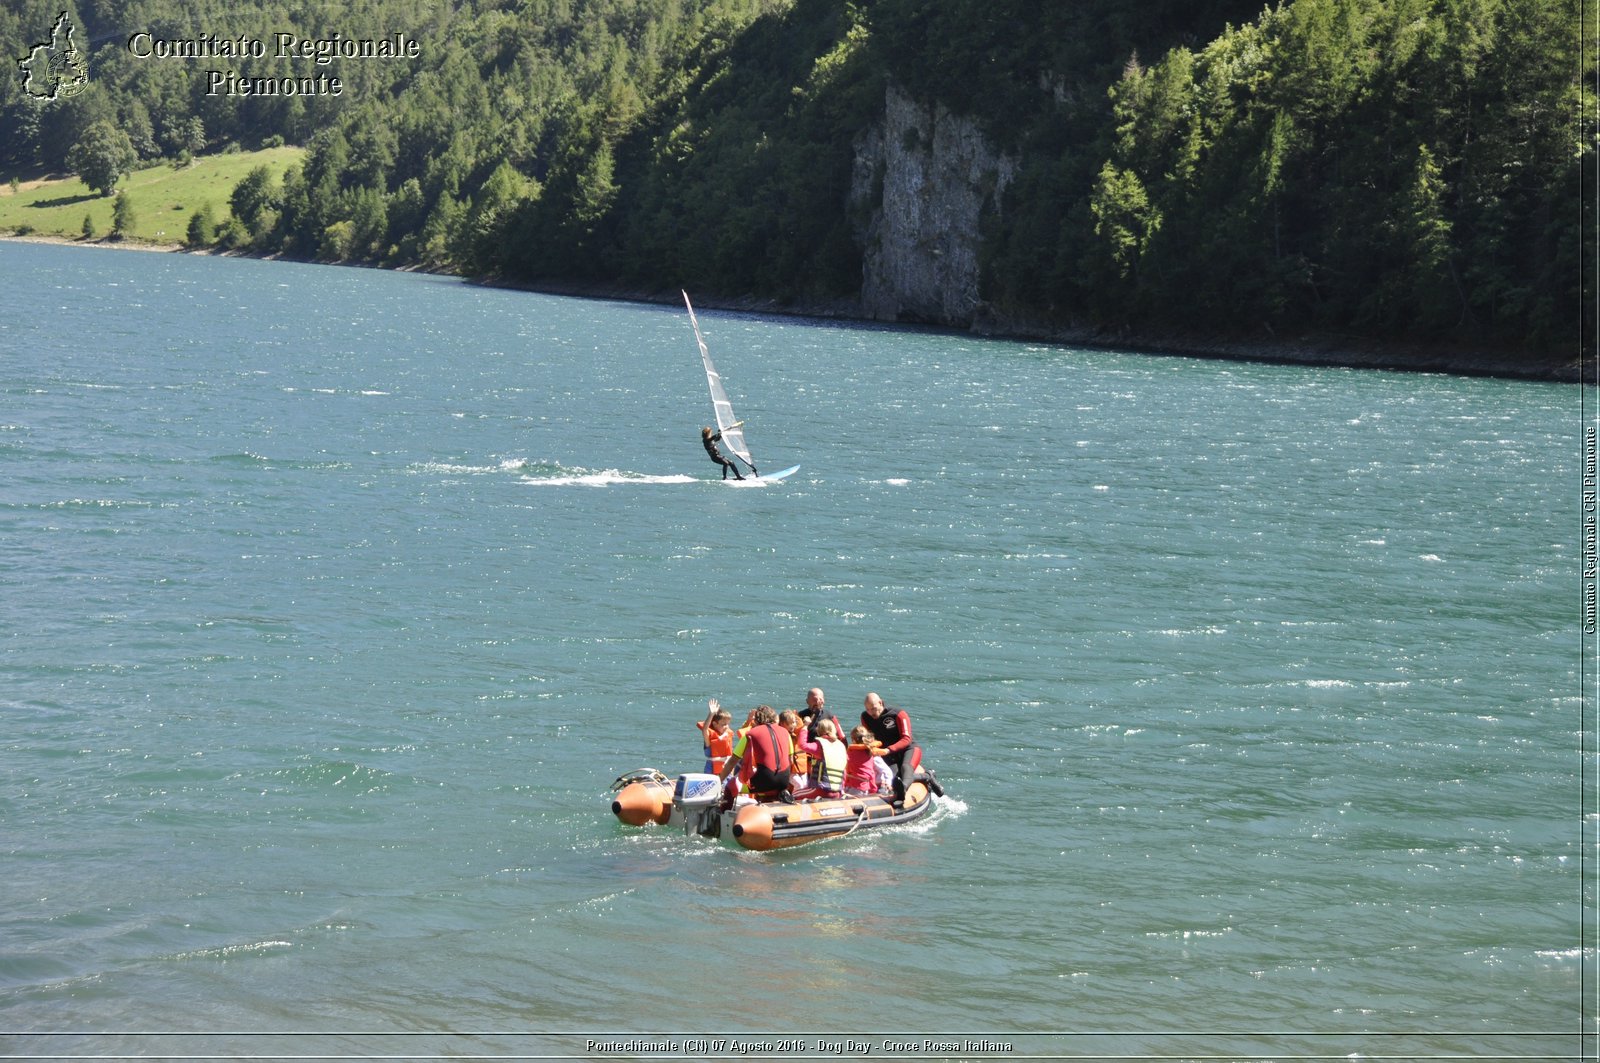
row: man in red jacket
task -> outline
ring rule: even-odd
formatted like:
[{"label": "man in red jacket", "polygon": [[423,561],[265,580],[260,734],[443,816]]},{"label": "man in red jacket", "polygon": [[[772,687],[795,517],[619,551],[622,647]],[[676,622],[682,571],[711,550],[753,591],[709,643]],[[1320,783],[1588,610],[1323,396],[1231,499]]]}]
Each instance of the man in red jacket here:
[{"label": "man in red jacket", "polygon": [[902,802],[921,760],[921,750],[913,741],[909,715],[903,710],[885,706],[880,696],[875,693],[867,693],[860,721],[872,732],[878,742],[886,748],[883,758],[895,774],[893,798],[897,802]]},{"label": "man in red jacket", "polygon": [[785,800],[789,798],[793,752],[792,738],[786,730],[777,724],[778,713],[769,706],[762,705],[755,710],[754,721],[745,736],[735,745],[733,754],[722,767],[719,777],[723,782],[744,761],[749,760],[754,767],[749,783],[750,794],[759,801]]}]

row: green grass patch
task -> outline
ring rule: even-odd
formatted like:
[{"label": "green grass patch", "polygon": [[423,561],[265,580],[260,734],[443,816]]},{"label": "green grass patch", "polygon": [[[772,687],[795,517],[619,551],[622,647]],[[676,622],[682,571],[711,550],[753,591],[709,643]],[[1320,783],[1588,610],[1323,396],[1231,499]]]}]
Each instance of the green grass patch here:
[{"label": "green grass patch", "polygon": [[[236,184],[252,169],[265,163],[280,180],[285,169],[304,158],[304,148],[288,146],[255,151],[201,156],[185,167],[175,168],[171,162],[161,162],[133,172],[120,182],[117,189],[128,194],[136,220],[127,236],[136,241],[167,244],[184,243],[191,215],[209,203],[217,226],[232,216],[228,200]],[[99,196],[75,177],[22,184],[14,193],[8,177],[0,180],[0,232],[81,238],[86,215],[90,218],[97,238],[111,233],[113,197]]]}]

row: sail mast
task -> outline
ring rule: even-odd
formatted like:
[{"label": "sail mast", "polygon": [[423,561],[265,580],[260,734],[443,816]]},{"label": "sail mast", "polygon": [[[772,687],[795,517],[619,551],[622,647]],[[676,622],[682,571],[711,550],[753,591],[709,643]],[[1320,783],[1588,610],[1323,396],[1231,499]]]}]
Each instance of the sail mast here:
[{"label": "sail mast", "polygon": [[687,293],[683,292],[684,298],[704,366],[717,424],[724,445],[754,470],[754,463],[743,435],[743,430],[735,416],[718,372],[709,353]]}]

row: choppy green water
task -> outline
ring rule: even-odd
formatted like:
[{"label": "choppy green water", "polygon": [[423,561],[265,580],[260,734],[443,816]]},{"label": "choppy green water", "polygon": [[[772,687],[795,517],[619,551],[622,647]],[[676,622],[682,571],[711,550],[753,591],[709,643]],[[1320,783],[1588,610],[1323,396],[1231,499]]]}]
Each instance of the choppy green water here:
[{"label": "choppy green water", "polygon": [[[710,405],[682,311],[481,290],[437,278],[307,266],[5,244],[0,342],[0,672],[0,1027],[20,1052],[589,1052],[583,1036],[640,1031],[979,1032],[1036,1054],[1567,1053],[1578,1031],[1580,971],[1576,389],[1554,385],[1201,362],[703,313],[702,321],[760,461],[804,468],[786,484],[740,491],[716,483],[696,439]],[[614,823],[605,789],[626,768],[695,769],[704,699],[798,706],[812,684],[848,720],[868,689],[907,709],[953,800],[915,827],[766,856]]]}]

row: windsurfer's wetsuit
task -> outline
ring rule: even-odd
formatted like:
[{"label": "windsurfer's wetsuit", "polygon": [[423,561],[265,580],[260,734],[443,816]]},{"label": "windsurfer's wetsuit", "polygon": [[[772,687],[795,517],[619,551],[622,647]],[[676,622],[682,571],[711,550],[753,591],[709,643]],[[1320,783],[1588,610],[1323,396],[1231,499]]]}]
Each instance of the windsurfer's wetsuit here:
[{"label": "windsurfer's wetsuit", "polygon": [[708,428],[702,431],[702,442],[711,460],[722,466],[722,479],[726,479],[728,471],[732,469],[736,479],[742,480],[743,477],[736,465],[723,456],[716,444],[721,440],[722,436],[721,430],[711,434]]},{"label": "windsurfer's wetsuit", "polygon": [[921,760],[921,749],[914,744],[909,716],[904,710],[886,706],[876,718],[863,711],[861,721],[885,749],[883,759],[896,774],[894,799],[902,800]]},{"label": "windsurfer's wetsuit", "polygon": [[774,724],[760,724],[752,728],[747,736],[751,747],[748,755],[752,758],[754,766],[749,785],[750,792],[758,801],[779,799],[789,791],[792,777],[790,768],[793,752],[792,742],[788,732]]}]

